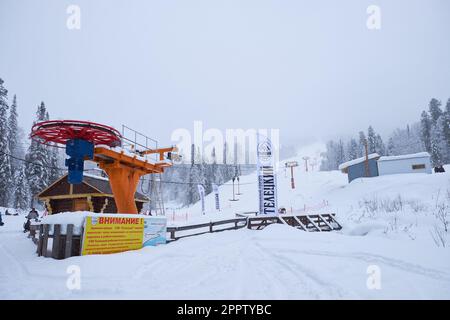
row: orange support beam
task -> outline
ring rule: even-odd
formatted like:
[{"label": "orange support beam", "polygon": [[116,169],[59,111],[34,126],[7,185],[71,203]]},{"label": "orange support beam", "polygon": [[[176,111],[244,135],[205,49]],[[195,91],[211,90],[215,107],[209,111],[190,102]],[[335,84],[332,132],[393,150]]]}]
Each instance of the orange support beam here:
[{"label": "orange support beam", "polygon": [[[140,177],[147,174],[158,173],[162,173],[165,167],[171,166],[171,163],[162,162],[158,163],[150,163],[135,156],[128,155],[123,152],[119,152],[102,147],[98,147],[94,149],[94,161],[98,163],[100,168],[107,173],[114,196],[117,208],[119,213],[127,213],[136,214],[138,213],[134,198],[136,192]],[[155,153],[160,153],[160,149],[157,149]]]},{"label": "orange support beam", "polygon": [[136,192],[140,177],[146,173],[135,169],[131,169],[127,167],[111,165],[102,165],[101,167],[107,174],[109,178],[111,187],[117,207],[117,211],[120,213],[124,213],[137,214],[138,212],[135,202],[135,192]]},{"label": "orange support beam", "polygon": [[164,158],[164,153],[171,152],[177,152],[179,148],[175,147],[167,147],[169,148],[151,149],[140,152],[141,155],[155,154],[159,154],[159,158],[161,162]]}]

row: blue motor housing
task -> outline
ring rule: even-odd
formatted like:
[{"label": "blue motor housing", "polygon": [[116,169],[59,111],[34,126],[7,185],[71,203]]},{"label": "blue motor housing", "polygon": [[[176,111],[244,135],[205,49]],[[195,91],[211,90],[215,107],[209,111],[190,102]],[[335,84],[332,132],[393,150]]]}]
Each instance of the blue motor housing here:
[{"label": "blue motor housing", "polygon": [[84,161],[87,159],[93,159],[94,151],[94,144],[88,141],[81,139],[73,139],[67,141],[66,146],[66,153],[70,158],[65,160],[65,164],[68,168],[68,182],[71,184],[79,184],[83,182]]}]

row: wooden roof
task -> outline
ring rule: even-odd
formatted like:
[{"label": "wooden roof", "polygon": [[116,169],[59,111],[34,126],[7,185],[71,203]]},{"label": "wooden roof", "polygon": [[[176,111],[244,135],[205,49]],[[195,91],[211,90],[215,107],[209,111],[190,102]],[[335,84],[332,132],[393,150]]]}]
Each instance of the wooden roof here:
[{"label": "wooden roof", "polygon": [[[74,195],[91,195],[113,197],[113,193],[108,179],[91,175],[83,175],[83,183],[74,185],[69,184],[68,179],[68,175],[66,174],[38,194],[39,199],[51,198],[55,197],[64,198],[64,196],[71,197]],[[149,200],[146,196],[136,191],[135,196],[135,201],[148,202]]]}]

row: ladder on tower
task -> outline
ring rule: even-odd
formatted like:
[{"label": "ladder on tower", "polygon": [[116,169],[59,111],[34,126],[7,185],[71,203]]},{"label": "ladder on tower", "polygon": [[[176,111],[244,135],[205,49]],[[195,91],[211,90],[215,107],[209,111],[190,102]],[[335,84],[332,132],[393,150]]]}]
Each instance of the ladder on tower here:
[{"label": "ladder on tower", "polygon": [[[152,161],[157,162],[161,161],[165,151],[171,153],[171,157],[178,157],[177,153],[173,153],[173,148],[158,149],[158,141],[143,134],[125,125],[122,125],[122,146],[130,151],[135,153],[140,156],[149,157]],[[162,181],[162,173],[154,173],[150,175],[149,180],[145,179],[141,180],[141,192],[150,199],[149,208],[152,215],[165,215],[165,211],[163,198]],[[145,181],[148,181],[148,185],[145,192],[144,187]]]},{"label": "ladder on tower", "polygon": [[154,174],[153,173],[151,182],[150,201],[150,205],[155,215],[165,215],[162,186],[162,174]]}]

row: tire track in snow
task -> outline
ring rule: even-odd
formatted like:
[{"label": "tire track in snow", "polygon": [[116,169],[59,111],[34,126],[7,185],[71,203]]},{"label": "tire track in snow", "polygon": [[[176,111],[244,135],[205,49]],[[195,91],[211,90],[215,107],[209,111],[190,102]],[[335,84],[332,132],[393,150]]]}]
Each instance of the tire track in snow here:
[{"label": "tire track in snow", "polygon": [[[255,241],[254,245],[260,253],[264,254],[269,259],[279,265],[278,272],[276,274],[278,279],[287,283],[286,287],[291,287],[293,279],[298,281],[303,285],[302,287],[306,290],[307,298],[315,297],[319,299],[330,298],[341,298],[350,296],[352,294],[334,283],[330,283],[328,280],[322,279],[314,272],[296,261],[281,254],[275,253],[272,252],[270,247],[264,247]],[[287,280],[281,279],[279,270],[283,270],[286,274]],[[293,292],[291,294],[297,295]]]},{"label": "tire track in snow", "polygon": [[6,257],[7,261],[2,261],[0,265],[2,272],[2,274],[5,274],[14,275],[14,277],[20,276],[18,277],[23,278],[29,274],[28,270],[14,257],[3,244],[0,244],[0,252],[1,250],[0,256]]},{"label": "tire track in snow", "polygon": [[[27,281],[26,277],[29,273],[25,268],[6,248],[3,244],[0,244],[0,257],[2,257],[2,260],[0,264],[0,287],[2,294],[8,296],[12,295],[18,297],[22,296],[22,292],[26,287]],[[17,287],[22,288],[18,293]],[[16,286],[18,282],[20,285]],[[13,290],[9,288],[15,288]]]},{"label": "tire track in snow", "polygon": [[270,259],[266,253],[259,250],[254,244],[255,239],[246,239],[245,248],[240,251],[239,267],[238,268],[239,272],[238,287],[236,292],[237,298],[244,299],[250,296],[259,298],[260,299],[282,299],[286,297],[286,287],[283,282],[277,281],[276,273],[272,270],[269,271],[261,267],[261,260],[266,260]]},{"label": "tire track in snow", "polygon": [[287,252],[318,256],[334,257],[339,258],[347,258],[359,260],[364,261],[368,263],[377,263],[386,265],[390,267],[419,275],[436,280],[450,282],[450,274],[442,271],[430,268],[425,267],[415,264],[396,259],[390,258],[383,256],[375,254],[371,254],[362,252],[358,252],[346,254],[344,253],[338,253],[327,251],[303,250],[296,251],[294,250],[287,250],[283,249],[280,251]]}]

